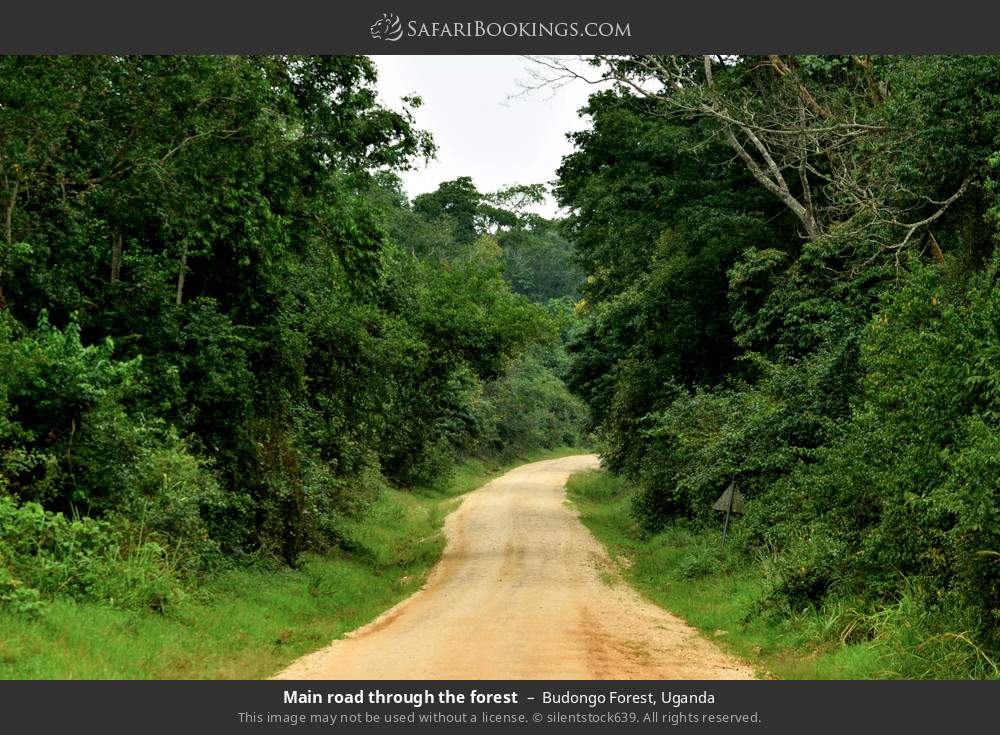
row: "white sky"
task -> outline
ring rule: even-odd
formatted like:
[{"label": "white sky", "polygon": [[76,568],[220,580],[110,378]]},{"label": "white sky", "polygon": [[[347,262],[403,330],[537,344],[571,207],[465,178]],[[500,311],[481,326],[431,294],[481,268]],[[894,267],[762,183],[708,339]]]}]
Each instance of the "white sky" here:
[{"label": "white sky", "polygon": [[[416,93],[423,98],[423,105],[413,113],[418,127],[431,132],[438,147],[436,159],[402,175],[409,197],[436,189],[441,182],[465,175],[471,176],[480,191],[489,192],[511,184],[551,183],[562,157],[573,149],[565,133],[585,128],[590,122],[577,114],[595,88],[579,79],[556,90],[533,91],[523,96],[517,82],[530,83],[529,60],[519,56],[373,56],[379,70],[378,88],[384,103],[398,110],[402,96]],[[552,200],[538,212],[552,216],[557,210]]]}]

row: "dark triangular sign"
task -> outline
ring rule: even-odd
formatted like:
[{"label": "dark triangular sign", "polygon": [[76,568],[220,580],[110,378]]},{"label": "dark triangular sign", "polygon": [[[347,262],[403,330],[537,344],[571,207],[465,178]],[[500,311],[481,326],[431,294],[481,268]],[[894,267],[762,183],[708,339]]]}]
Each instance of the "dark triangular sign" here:
[{"label": "dark triangular sign", "polygon": [[744,498],[736,486],[735,482],[731,482],[729,486],[713,505],[713,509],[723,512],[729,511],[735,514],[743,514],[745,511],[745,502]]}]

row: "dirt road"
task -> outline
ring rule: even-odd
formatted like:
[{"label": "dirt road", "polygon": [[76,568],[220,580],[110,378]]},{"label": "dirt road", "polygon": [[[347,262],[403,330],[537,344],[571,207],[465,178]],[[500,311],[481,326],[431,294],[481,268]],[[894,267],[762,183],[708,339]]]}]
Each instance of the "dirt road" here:
[{"label": "dirt road", "polygon": [[725,655],[678,618],[643,600],[620,579],[607,555],[565,500],[564,482],[572,472],[597,466],[597,457],[586,455],[532,463],[519,467],[470,494],[446,522],[447,549],[423,589],[347,637],[294,662],[277,678],[356,679],[666,679],[752,678],[752,671]]}]

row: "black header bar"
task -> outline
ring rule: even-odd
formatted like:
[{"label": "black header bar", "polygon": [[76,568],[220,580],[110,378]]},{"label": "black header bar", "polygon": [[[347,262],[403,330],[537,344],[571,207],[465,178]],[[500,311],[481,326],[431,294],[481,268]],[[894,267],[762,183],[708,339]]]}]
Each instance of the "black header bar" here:
[{"label": "black header bar", "polygon": [[639,53],[1000,53],[1000,6],[957,0],[942,6],[915,3],[844,0],[834,3],[733,1],[695,2],[635,0],[549,0],[505,0],[501,3],[475,3],[452,0],[390,0],[368,3],[329,0],[172,0],[168,2],[37,0],[5,3],[0,13],[0,53],[191,53],[542,54]]}]

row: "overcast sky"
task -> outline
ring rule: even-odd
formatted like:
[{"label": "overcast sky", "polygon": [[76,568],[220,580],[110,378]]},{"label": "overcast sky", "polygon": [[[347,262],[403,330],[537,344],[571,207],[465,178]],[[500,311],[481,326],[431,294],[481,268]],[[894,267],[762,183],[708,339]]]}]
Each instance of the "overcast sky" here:
[{"label": "overcast sky", "polygon": [[[585,128],[587,121],[576,114],[594,88],[579,80],[554,91],[548,90],[522,95],[518,82],[532,82],[528,69],[532,62],[520,56],[373,56],[379,70],[379,90],[385,104],[398,109],[401,96],[417,93],[425,103],[414,112],[418,127],[431,131],[438,148],[437,159],[402,176],[409,196],[435,190],[441,182],[468,174],[482,192],[494,191],[509,184],[551,183],[562,156],[572,150],[565,133]],[[540,212],[550,215],[556,212],[554,201]]]}]

